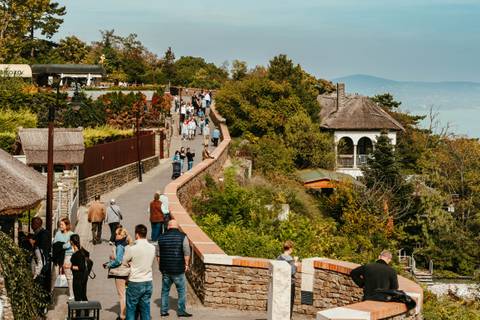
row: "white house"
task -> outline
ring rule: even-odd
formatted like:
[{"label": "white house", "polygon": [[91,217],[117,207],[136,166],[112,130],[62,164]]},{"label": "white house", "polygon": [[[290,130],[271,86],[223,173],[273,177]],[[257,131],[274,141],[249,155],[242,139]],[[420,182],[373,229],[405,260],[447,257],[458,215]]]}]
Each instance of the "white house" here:
[{"label": "white house", "polygon": [[337,92],[329,95],[322,95],[318,96],[318,101],[321,106],[321,128],[333,132],[335,145],[336,159],[336,171],[343,173],[349,174],[356,178],[362,175],[361,166],[366,164],[368,157],[373,151],[376,140],[382,131],[386,131],[393,145],[395,145],[397,140],[397,132],[405,130],[402,125],[398,122],[368,97],[359,95],[345,95],[345,84],[338,83],[337,86]]}]

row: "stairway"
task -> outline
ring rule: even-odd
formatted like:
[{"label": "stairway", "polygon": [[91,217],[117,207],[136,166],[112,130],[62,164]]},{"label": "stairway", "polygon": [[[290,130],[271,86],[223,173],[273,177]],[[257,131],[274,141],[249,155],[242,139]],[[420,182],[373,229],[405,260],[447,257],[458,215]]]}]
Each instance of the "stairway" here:
[{"label": "stairway", "polygon": [[429,286],[434,284],[433,281],[433,277],[431,273],[427,270],[426,270],[417,269],[413,271],[413,274],[416,280],[421,284]]}]

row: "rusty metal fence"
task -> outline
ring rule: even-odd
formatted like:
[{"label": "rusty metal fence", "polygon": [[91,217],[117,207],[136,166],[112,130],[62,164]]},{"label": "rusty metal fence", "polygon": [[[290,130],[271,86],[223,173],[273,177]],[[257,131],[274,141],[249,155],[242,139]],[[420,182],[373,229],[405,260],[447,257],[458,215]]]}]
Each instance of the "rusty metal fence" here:
[{"label": "rusty metal fence", "polygon": [[[84,179],[108,171],[133,163],[137,162],[137,139],[134,135],[134,137],[117,141],[96,145],[85,149],[84,163],[80,167],[80,179]],[[140,137],[140,153],[141,159],[145,159],[155,155],[155,133],[152,131],[142,131]]]}]

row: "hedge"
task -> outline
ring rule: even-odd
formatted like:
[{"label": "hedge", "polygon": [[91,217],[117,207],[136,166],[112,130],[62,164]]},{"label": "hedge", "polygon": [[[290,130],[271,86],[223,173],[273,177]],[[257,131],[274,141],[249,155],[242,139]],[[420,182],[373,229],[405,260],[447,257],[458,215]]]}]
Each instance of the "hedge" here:
[{"label": "hedge", "polygon": [[9,153],[13,153],[14,149],[14,146],[16,138],[16,133],[12,132],[0,132],[0,148]]},{"label": "hedge", "polygon": [[85,128],[83,132],[84,139],[84,143],[85,147],[90,147],[94,145],[103,143],[110,142],[126,138],[131,137],[135,134],[132,129],[125,130],[121,129],[117,129],[112,127],[106,126],[102,126],[95,128]]}]

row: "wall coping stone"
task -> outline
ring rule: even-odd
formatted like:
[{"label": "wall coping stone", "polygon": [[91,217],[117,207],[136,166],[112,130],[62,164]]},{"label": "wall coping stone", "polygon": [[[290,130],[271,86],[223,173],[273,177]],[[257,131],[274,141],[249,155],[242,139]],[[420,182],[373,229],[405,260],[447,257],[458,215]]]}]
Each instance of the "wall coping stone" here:
[{"label": "wall coping stone", "polygon": [[[219,124],[219,128],[223,139],[216,149],[211,153],[214,159],[207,159],[196,165],[190,171],[171,182],[164,188],[164,194],[168,197],[172,216],[179,222],[180,229],[186,234],[193,249],[202,260],[204,264],[246,267],[265,269],[269,269],[271,260],[258,258],[231,256],[227,255],[217,244],[213,242],[203,230],[195,224],[187,210],[183,206],[178,197],[177,191],[218,161],[218,157],[224,153],[230,144],[231,140],[228,128],[225,123],[225,118],[219,115],[213,103],[210,114],[213,121]],[[405,305],[400,303],[390,303],[371,301],[365,301],[341,307],[331,308],[317,312],[317,319],[326,320],[330,319],[335,320],[345,319],[366,320],[380,319],[405,314],[407,310]],[[305,286],[313,291],[314,269],[321,269],[347,275],[359,264],[326,258],[309,258],[303,260],[304,268],[298,268],[298,272],[302,273],[302,291]],[[399,275],[399,287],[417,301],[416,314],[421,312],[423,300],[423,289],[416,283]]]}]

